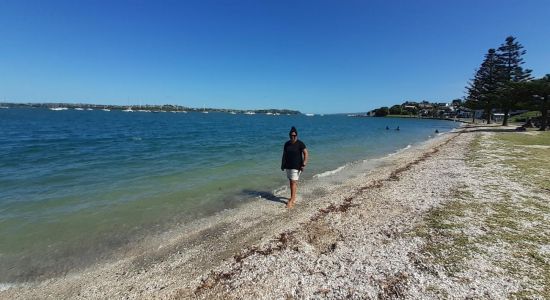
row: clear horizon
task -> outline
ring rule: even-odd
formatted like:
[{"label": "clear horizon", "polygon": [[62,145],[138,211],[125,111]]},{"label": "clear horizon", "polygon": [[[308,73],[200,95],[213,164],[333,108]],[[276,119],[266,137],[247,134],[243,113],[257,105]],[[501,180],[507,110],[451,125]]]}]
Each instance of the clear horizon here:
[{"label": "clear horizon", "polygon": [[77,1],[3,1],[0,5],[0,29],[3,45],[0,49],[0,101],[20,103],[54,102],[117,105],[173,104],[185,106],[236,109],[287,109],[310,113],[345,113],[362,112],[407,101],[447,102],[464,96],[466,86],[489,48],[498,48],[509,34],[515,36],[526,51],[524,67],[532,69],[536,78],[550,72],[550,41],[545,28],[550,28],[550,2],[541,0],[519,1],[492,1],[445,3],[438,1],[368,1],[339,2],[335,1],[184,1]]}]

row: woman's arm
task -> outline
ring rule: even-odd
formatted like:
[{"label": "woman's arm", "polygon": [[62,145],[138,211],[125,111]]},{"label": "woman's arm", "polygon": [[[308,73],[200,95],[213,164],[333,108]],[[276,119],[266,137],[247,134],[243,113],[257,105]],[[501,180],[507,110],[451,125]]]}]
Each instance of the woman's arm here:
[{"label": "woman's arm", "polygon": [[286,153],[283,148],[283,151],[281,163],[281,170],[283,171],[284,169],[286,157]]},{"label": "woman's arm", "polygon": [[304,148],[302,152],[303,152],[303,158],[302,169],[307,165],[308,157],[308,152],[306,148]]}]

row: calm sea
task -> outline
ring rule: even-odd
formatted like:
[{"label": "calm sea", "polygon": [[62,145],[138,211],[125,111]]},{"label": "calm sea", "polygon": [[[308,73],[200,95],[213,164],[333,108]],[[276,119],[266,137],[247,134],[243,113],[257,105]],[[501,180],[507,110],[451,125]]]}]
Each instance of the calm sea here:
[{"label": "calm sea", "polygon": [[[115,249],[146,235],[161,231],[170,224],[191,221],[254,199],[262,193],[271,192],[287,184],[283,172],[279,170],[282,148],[291,126],[296,126],[301,140],[307,145],[310,155],[308,168],[302,177],[306,180],[354,161],[384,156],[433,136],[435,130],[445,132],[457,127],[458,123],[437,120],[357,118],[340,115],[313,116],[234,115],[223,113],[149,113],[113,111],[52,111],[44,109],[0,109],[0,271],[0,282],[24,281],[69,269],[80,262],[97,259],[108,249]],[[400,131],[392,130],[399,125]]]}]

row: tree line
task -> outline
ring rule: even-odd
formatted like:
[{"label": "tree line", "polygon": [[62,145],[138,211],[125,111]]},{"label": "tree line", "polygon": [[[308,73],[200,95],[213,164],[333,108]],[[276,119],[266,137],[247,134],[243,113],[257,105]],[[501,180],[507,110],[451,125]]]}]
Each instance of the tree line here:
[{"label": "tree line", "polygon": [[475,73],[474,78],[470,80],[467,87],[466,106],[471,109],[483,109],[487,124],[491,123],[491,112],[495,109],[500,109],[504,114],[502,125],[507,126],[510,112],[517,109],[537,110],[541,112],[540,130],[546,130],[548,123],[548,117],[550,90],[550,74],[536,79],[531,76],[532,70],[523,68],[523,55],[527,52],[514,36],[508,36],[498,49],[490,48],[485,55],[482,63]]},{"label": "tree line", "polygon": [[401,104],[397,104],[390,107],[380,107],[369,112],[369,115],[377,117],[384,117],[389,115],[396,116],[410,116],[428,118],[446,118],[455,117],[459,109],[464,102],[460,99],[455,99],[450,103],[433,103],[425,100],[421,102],[407,101]]}]

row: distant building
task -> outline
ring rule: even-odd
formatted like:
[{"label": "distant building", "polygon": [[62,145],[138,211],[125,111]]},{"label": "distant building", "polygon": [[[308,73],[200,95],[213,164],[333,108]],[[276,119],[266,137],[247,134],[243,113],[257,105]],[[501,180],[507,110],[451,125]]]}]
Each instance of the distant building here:
[{"label": "distant building", "polygon": [[472,116],[473,110],[465,107],[459,107],[455,110],[455,114],[457,118],[472,118]]},{"label": "distant building", "polygon": [[478,109],[474,111],[475,118],[477,119],[481,119],[483,117],[484,111],[483,109]]},{"label": "distant building", "polygon": [[496,122],[498,122],[502,121],[504,117],[504,113],[492,113],[492,120]]},{"label": "distant building", "polygon": [[423,101],[417,105],[421,109],[430,109],[434,106],[432,104],[427,101]]}]

